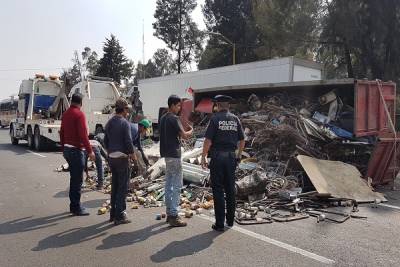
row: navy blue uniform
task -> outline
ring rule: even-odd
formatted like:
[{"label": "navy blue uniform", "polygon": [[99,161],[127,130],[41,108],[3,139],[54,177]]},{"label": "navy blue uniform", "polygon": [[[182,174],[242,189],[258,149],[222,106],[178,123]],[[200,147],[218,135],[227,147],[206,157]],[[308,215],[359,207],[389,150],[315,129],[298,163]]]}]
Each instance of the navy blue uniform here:
[{"label": "navy blue uniform", "polygon": [[233,224],[235,208],[235,171],[237,164],[235,153],[239,141],[244,139],[243,129],[239,119],[234,115],[228,111],[222,111],[213,115],[208,126],[205,137],[212,142],[210,153],[211,160],[209,165],[211,178],[211,184],[213,192],[215,209],[216,225],[218,227],[224,227],[225,215],[225,209],[224,190],[226,194],[226,221],[229,226]]}]

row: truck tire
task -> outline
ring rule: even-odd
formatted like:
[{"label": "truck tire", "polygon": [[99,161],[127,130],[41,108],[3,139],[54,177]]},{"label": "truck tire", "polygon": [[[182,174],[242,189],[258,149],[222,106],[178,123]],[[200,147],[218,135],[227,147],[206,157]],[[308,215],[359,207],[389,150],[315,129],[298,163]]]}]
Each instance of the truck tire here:
[{"label": "truck tire", "polygon": [[10,129],[10,136],[12,145],[18,145],[19,141],[19,139],[15,138],[15,131],[13,126],[11,124]]},{"label": "truck tire", "polygon": [[38,127],[35,127],[34,134],[34,148],[36,151],[40,151],[45,149],[46,145],[46,141],[45,138],[40,135],[40,131]]},{"label": "truck tire", "polygon": [[27,129],[27,137],[28,147],[32,149],[34,149],[34,138],[32,130],[33,129],[29,126]]}]

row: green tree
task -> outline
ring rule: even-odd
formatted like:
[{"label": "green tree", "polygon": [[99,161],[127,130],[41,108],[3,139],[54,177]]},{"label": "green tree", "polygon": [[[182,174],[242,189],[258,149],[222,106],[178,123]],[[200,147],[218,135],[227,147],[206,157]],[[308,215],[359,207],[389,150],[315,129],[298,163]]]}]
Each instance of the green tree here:
[{"label": "green tree", "polygon": [[154,63],[150,58],[146,64],[144,64],[139,61],[136,67],[135,72],[135,78],[138,80],[142,79],[158,77],[161,76],[161,75],[157,69],[156,65]]},{"label": "green tree", "polygon": [[107,37],[103,47],[103,56],[99,62],[99,66],[96,73],[97,76],[109,77],[114,79],[114,81],[120,84],[122,79],[129,79],[133,74],[134,65],[132,61],[128,60],[128,59],[124,54],[124,50],[115,36],[111,35],[109,39]]},{"label": "green tree", "polygon": [[97,53],[96,52],[91,50],[89,47],[85,47],[83,52],[81,54],[83,62],[82,66],[83,66],[88,73],[88,74],[93,75],[96,73],[99,66],[99,62]]},{"label": "green tree", "polygon": [[399,81],[400,73],[400,66],[398,63],[400,59],[400,2],[389,0],[355,0],[351,1],[341,0],[326,1],[327,11],[322,24],[322,32],[320,38],[321,46],[318,52],[318,58],[326,63],[329,77],[347,76],[348,77],[390,80]]},{"label": "green tree", "polygon": [[169,53],[167,49],[157,49],[153,56],[153,58],[148,60],[147,64],[143,64],[139,61],[135,70],[135,78],[138,79],[152,78],[167,75],[175,72],[175,68],[176,66],[174,61]]},{"label": "green tree", "polygon": [[172,57],[168,51],[167,49],[157,49],[153,56],[153,61],[157,69],[157,73],[161,76],[170,74],[175,72],[176,70],[176,65],[175,65]]},{"label": "green tree", "polygon": [[322,0],[253,0],[253,8],[255,20],[259,34],[259,43],[260,47],[256,49],[256,54],[261,58],[268,58],[292,56],[297,56],[303,58],[313,59],[315,51],[317,47],[318,31],[318,27],[320,20],[322,4]]},{"label": "green tree", "polygon": [[73,67],[69,68],[70,69],[65,69],[61,72],[60,79],[64,82],[64,86],[66,95],[68,95],[73,86],[81,81],[81,74],[80,70],[76,64],[74,64]]},{"label": "green tree", "polygon": [[[207,31],[210,32],[221,34],[235,44],[236,48],[236,63],[243,63],[257,60],[257,56],[254,49],[258,46],[257,34],[252,8],[252,2],[255,0],[206,0],[203,9]],[[209,38],[204,52],[201,57],[198,67],[201,69],[223,66],[232,64],[233,52],[232,45],[224,41],[223,37],[213,34],[208,34]]]},{"label": "green tree", "polygon": [[79,58],[78,52],[74,50],[74,56],[71,60],[73,64],[72,68],[64,69],[62,72],[60,76],[61,80],[64,81],[64,86],[66,94],[68,95],[73,86],[78,83],[81,82],[82,78],[82,64]]},{"label": "green tree", "polygon": [[164,41],[170,50],[176,53],[176,60],[177,72],[181,73],[184,65],[189,64],[198,56],[201,49],[201,33],[196,24],[191,18],[191,14],[197,5],[196,0],[157,0],[156,10],[154,16],[156,21],[153,25],[154,31],[154,36]]}]

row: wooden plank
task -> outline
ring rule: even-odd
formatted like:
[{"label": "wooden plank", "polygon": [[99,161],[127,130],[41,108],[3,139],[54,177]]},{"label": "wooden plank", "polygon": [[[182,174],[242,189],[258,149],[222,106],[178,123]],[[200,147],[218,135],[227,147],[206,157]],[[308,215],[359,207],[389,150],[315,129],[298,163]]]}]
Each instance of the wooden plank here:
[{"label": "wooden plank", "polygon": [[312,183],[319,194],[333,196],[331,197],[354,199],[358,202],[373,202],[376,200],[387,201],[382,194],[372,191],[370,187],[367,185],[366,181],[361,178],[361,174],[355,166],[338,161],[319,160],[308,156],[300,155],[296,157],[306,172]]}]

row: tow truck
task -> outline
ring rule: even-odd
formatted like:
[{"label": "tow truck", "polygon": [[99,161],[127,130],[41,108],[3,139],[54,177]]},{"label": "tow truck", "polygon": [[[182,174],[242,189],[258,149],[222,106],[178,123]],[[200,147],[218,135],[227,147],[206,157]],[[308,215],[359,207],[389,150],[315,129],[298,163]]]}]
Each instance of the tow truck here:
[{"label": "tow truck", "polygon": [[83,95],[82,106],[82,111],[85,115],[87,120],[88,130],[90,134],[96,134],[104,132],[105,126],[108,121],[113,115],[114,105],[116,101],[121,95],[112,78],[93,76],[88,76],[86,79],[73,86],[69,94],[70,99],[74,93],[79,93]]},{"label": "tow truck", "polygon": [[12,121],[10,125],[10,136],[12,145],[17,145],[20,140],[27,140],[29,148],[39,151],[46,149],[50,146],[60,142],[60,138],[59,134],[61,126],[61,117],[63,113],[69,106],[63,85],[57,76],[52,76],[46,77],[41,74],[36,74],[34,78],[21,81],[18,97],[18,101],[17,118]]}]

